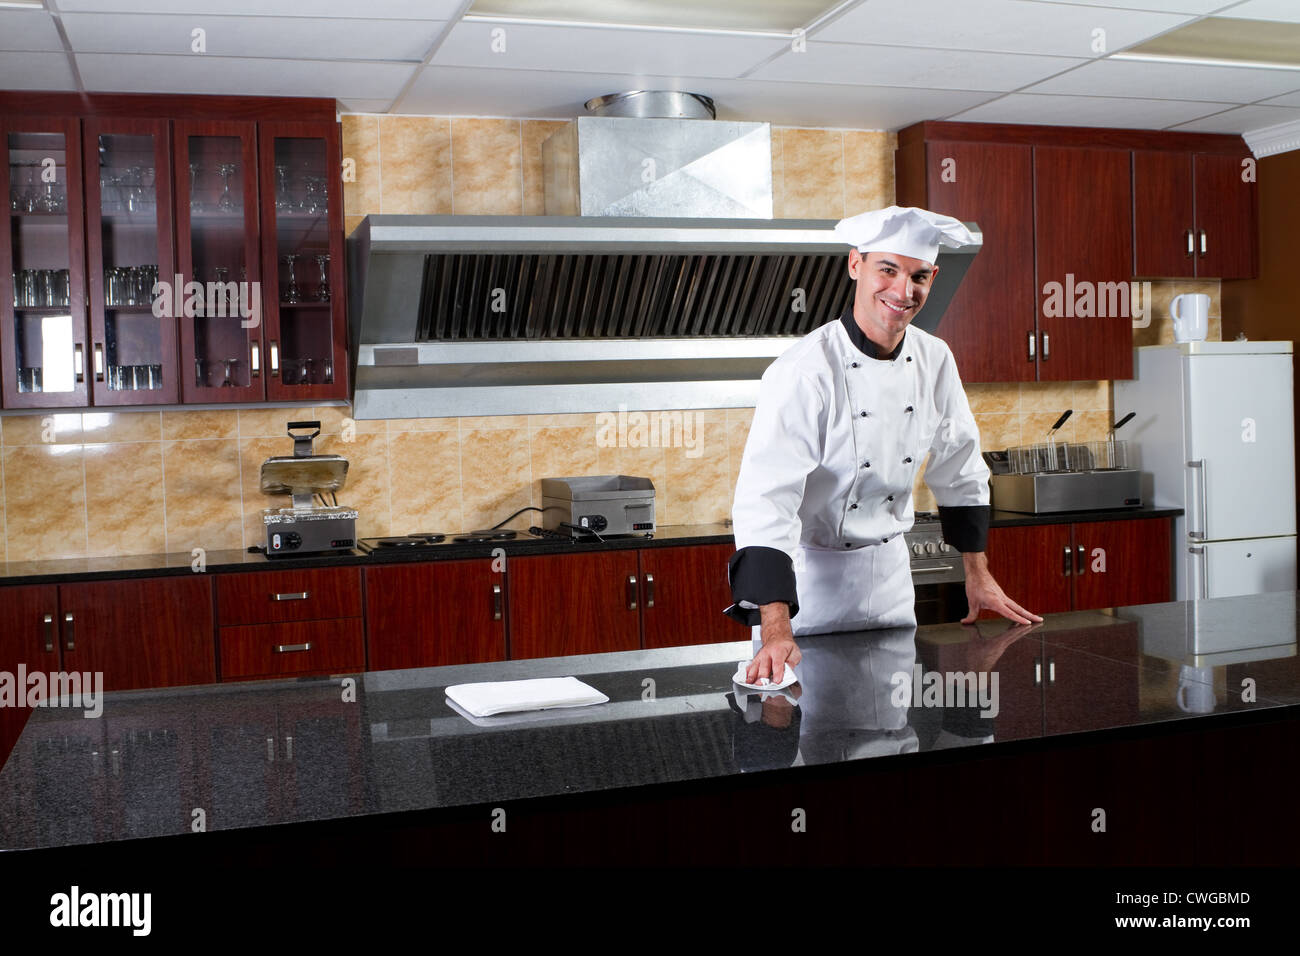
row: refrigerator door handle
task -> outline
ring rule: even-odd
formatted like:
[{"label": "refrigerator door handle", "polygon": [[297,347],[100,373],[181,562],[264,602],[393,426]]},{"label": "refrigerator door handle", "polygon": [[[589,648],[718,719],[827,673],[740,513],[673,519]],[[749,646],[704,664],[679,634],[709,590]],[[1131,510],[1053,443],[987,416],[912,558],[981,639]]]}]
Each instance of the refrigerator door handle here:
[{"label": "refrigerator door handle", "polygon": [[1205,546],[1191,546],[1187,549],[1190,554],[1199,556],[1199,560],[1192,563],[1199,568],[1197,585],[1193,592],[1201,599],[1208,599],[1208,560]]},{"label": "refrigerator door handle", "polygon": [[1205,459],[1190,460],[1186,464],[1188,468],[1193,469],[1196,476],[1194,503],[1194,510],[1198,517],[1199,524],[1198,529],[1194,531],[1189,529],[1188,537],[1197,540],[1205,540],[1207,532],[1207,510],[1205,489]]}]

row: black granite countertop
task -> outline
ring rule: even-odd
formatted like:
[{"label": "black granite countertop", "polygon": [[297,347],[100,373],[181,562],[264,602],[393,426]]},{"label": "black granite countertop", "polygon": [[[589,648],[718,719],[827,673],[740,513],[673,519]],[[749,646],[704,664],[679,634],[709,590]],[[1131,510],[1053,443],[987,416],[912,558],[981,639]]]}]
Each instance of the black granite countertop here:
[{"label": "black granite countertop", "polygon": [[[867,760],[907,761],[917,754],[968,747],[971,754],[1024,741],[1106,733],[1175,721],[1224,721],[1249,712],[1300,706],[1300,661],[1296,656],[1297,592],[1048,615],[1042,625],[1015,629],[1000,621],[802,637],[798,684],[781,694],[755,695],[731,684],[737,662],[750,658],[750,642],[281,681],[114,693],[95,701],[96,720],[69,706],[35,709],[0,777],[0,850],[86,845],[193,832],[199,819],[211,831],[449,808],[727,777],[757,770],[797,773],[796,767]],[[471,720],[457,713],[444,692],[452,684],[574,675],[610,697],[603,705]]]},{"label": "black granite countertop", "polygon": [[[489,557],[497,546],[504,549],[508,556],[568,553],[597,550],[610,550],[732,543],[734,539],[729,523],[697,525],[660,526],[653,538],[627,537],[578,542],[530,537],[523,531],[518,539],[481,545],[446,542],[418,555],[403,551],[380,554],[368,554],[354,550],[338,554],[268,559],[264,554],[237,550],[212,550],[201,555],[205,572],[215,574],[267,570],[286,570]],[[29,561],[0,562],[0,585],[46,584],[191,574],[199,557],[183,551],[179,553]],[[995,510],[992,517],[992,527],[1171,517],[1182,514],[1181,509],[1127,509],[1123,510],[1044,515],[1023,515]]]}]

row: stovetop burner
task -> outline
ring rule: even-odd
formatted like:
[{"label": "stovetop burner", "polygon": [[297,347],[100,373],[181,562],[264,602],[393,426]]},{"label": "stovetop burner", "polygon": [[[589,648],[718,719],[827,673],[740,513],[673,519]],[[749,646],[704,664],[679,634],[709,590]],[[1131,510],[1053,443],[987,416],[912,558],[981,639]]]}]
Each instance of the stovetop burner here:
[{"label": "stovetop burner", "polygon": [[509,530],[490,530],[472,531],[451,539],[457,543],[488,543],[494,541],[512,540],[517,537],[517,532]]}]

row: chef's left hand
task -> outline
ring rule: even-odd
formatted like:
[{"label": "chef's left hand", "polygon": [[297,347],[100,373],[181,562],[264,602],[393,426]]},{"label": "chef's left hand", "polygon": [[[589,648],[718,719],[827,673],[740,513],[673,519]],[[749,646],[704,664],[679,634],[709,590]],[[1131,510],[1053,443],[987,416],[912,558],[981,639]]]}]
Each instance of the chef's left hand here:
[{"label": "chef's left hand", "polygon": [[982,552],[963,554],[966,574],[966,590],[970,613],[960,622],[964,624],[973,623],[981,611],[988,610],[1019,624],[1041,623],[1043,618],[1026,610],[1006,595],[988,570],[986,555]]}]

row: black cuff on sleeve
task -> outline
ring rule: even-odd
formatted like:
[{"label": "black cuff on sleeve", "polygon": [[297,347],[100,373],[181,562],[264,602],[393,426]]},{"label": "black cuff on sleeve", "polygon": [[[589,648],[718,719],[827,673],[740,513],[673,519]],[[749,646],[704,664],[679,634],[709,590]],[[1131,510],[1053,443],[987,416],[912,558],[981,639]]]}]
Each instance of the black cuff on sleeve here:
[{"label": "black cuff on sleeve", "polygon": [[989,505],[961,506],[946,506],[939,505],[938,509],[944,541],[960,552],[985,552],[991,511]]},{"label": "black cuff on sleeve", "polygon": [[[792,561],[787,554],[777,549],[759,546],[750,546],[739,550],[731,558],[728,565],[728,576],[734,604],[723,611],[726,615],[747,626],[758,626],[761,622],[760,606],[779,601],[789,603],[791,619],[798,613],[796,582]],[[742,600],[757,606],[753,608],[742,607]]]}]

